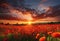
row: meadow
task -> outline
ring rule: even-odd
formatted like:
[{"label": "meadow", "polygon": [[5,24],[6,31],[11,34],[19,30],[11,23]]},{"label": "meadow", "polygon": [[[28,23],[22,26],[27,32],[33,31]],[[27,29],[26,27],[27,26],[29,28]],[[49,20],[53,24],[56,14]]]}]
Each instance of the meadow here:
[{"label": "meadow", "polygon": [[28,25],[6,25],[2,24],[4,25],[0,24],[0,41],[60,41],[60,24],[42,24]]}]

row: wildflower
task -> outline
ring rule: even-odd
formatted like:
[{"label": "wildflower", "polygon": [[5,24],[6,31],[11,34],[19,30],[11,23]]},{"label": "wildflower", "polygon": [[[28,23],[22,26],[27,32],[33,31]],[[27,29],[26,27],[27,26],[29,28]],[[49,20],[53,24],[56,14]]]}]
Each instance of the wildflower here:
[{"label": "wildflower", "polygon": [[53,32],[48,32],[48,35],[51,35],[52,33]]},{"label": "wildflower", "polygon": [[36,38],[37,40],[40,36],[39,32],[36,36]]},{"label": "wildflower", "polygon": [[54,34],[53,32],[51,36],[55,38],[60,38],[60,32],[54,32]]},{"label": "wildflower", "polygon": [[45,35],[44,37],[42,37],[38,40],[41,41],[45,41],[46,39]]},{"label": "wildflower", "polygon": [[4,38],[3,41],[8,41],[8,39],[6,38]]},{"label": "wildflower", "polygon": [[3,33],[6,35],[8,35],[10,32],[10,30],[7,30]]}]

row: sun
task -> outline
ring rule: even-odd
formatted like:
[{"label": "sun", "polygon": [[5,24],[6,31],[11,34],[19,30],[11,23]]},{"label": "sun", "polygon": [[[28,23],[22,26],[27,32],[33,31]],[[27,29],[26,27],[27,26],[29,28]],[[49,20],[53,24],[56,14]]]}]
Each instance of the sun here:
[{"label": "sun", "polygon": [[29,26],[30,25],[33,23],[30,21],[27,22]]}]

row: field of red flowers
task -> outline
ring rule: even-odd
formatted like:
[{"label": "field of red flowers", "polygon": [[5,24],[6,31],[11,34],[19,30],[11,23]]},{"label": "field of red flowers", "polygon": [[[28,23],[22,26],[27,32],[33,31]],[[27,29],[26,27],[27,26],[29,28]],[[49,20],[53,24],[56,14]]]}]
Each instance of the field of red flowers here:
[{"label": "field of red flowers", "polygon": [[19,25],[0,25],[0,41],[60,41],[60,24],[39,24],[37,25],[25,25],[24,26],[22,25],[17,26]]}]

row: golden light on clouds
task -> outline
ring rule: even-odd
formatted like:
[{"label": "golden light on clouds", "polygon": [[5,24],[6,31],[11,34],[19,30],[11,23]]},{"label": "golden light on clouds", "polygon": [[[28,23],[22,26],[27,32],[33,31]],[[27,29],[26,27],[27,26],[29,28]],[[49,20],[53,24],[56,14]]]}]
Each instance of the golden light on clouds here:
[{"label": "golden light on clouds", "polygon": [[24,17],[28,20],[33,20],[32,16],[30,15],[32,14],[25,14]]},{"label": "golden light on clouds", "polygon": [[28,21],[27,24],[30,25],[33,23],[30,21]]},{"label": "golden light on clouds", "polygon": [[54,18],[51,17],[40,19],[34,21],[30,20],[25,21],[13,20],[0,20],[0,22],[4,23],[5,24],[9,23],[10,24],[17,24],[15,23],[21,24],[25,24],[30,25],[34,23],[42,23],[53,22],[58,22],[58,18],[60,21],[59,17],[60,18],[60,16],[58,17],[52,17]]}]

